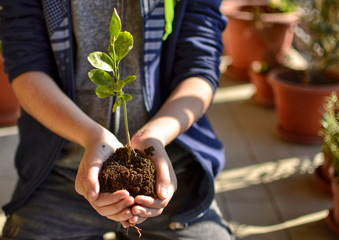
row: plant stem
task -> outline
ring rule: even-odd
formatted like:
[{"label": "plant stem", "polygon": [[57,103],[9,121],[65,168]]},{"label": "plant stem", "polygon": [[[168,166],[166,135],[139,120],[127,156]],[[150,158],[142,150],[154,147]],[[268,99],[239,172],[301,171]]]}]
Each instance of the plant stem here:
[{"label": "plant stem", "polygon": [[131,153],[131,144],[129,130],[128,125],[127,110],[127,106],[125,101],[123,101],[124,113],[125,128],[127,141],[128,153],[128,159],[130,163]]}]

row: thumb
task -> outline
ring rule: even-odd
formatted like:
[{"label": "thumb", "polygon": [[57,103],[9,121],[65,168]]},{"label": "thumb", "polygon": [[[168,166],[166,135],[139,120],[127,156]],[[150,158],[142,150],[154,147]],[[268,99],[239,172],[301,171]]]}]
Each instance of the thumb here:
[{"label": "thumb", "polygon": [[99,171],[101,167],[101,164],[94,164],[87,166],[86,166],[85,162],[87,162],[83,159],[80,164],[76,178],[75,184],[75,188],[78,193],[83,196],[89,201],[93,201],[97,199],[99,195],[100,190],[99,179],[98,181]]},{"label": "thumb", "polygon": [[170,162],[164,159],[161,161],[157,161],[157,163],[155,163],[156,171],[157,171],[156,178],[156,188],[157,196],[161,199],[163,200],[172,197],[177,187],[177,180]]},{"label": "thumb", "polygon": [[99,195],[100,190],[99,177],[99,172],[101,167],[101,163],[99,167],[98,165],[100,164],[92,164],[88,169],[87,173],[85,173],[85,177],[83,183],[84,189],[86,194],[85,198],[86,197],[88,201],[93,201],[97,199]]}]

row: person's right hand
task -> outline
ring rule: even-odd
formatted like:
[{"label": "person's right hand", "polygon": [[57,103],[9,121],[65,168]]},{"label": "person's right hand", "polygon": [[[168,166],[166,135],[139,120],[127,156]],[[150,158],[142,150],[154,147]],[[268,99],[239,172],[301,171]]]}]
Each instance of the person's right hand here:
[{"label": "person's right hand", "polygon": [[100,188],[98,179],[98,175],[103,162],[118,148],[123,146],[116,138],[113,134],[101,126],[82,111],[59,87],[49,75],[43,72],[36,71],[32,71],[21,74],[12,81],[13,89],[20,103],[24,110],[51,131],[60,136],[83,147],[86,150],[79,166],[75,184],[75,188],[78,193],[84,196],[99,213],[115,221],[124,221],[129,213],[128,206],[134,205],[134,200],[125,192],[109,194],[100,194]]},{"label": "person's right hand", "polygon": [[85,145],[85,152],[80,163],[75,183],[75,188],[78,193],[86,198],[91,205],[99,214],[112,220],[120,222],[125,227],[127,227],[127,222],[132,216],[131,210],[128,208],[134,205],[134,198],[130,196],[127,191],[123,190],[112,193],[100,193],[100,186],[98,178],[103,162],[118,148],[123,146],[115,137],[112,133],[105,129],[98,134],[94,134]]},{"label": "person's right hand", "polygon": [[128,191],[124,190],[120,190],[113,193],[100,193],[95,201],[89,200],[89,201],[93,208],[101,215],[110,219],[121,223],[125,228],[131,226],[127,221],[133,217],[130,207],[131,207],[135,204],[134,198],[130,195]]}]

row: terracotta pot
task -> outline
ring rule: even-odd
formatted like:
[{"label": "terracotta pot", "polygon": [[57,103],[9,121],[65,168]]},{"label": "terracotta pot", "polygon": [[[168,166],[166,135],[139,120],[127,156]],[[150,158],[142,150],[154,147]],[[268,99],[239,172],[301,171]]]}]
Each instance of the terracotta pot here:
[{"label": "terracotta pot", "polygon": [[331,175],[331,184],[333,195],[333,206],[329,211],[329,213],[326,219],[326,222],[328,225],[333,231],[339,235],[339,183],[338,179],[334,179],[333,175]]},{"label": "terracotta pot", "polygon": [[[339,93],[339,77],[337,74],[328,72],[324,75],[332,78],[336,78],[338,83],[334,84],[310,85],[305,86],[291,81],[304,73],[301,71],[297,71],[285,68],[276,68],[271,70],[269,76],[269,81],[273,88],[278,123],[276,129],[276,134],[283,139],[293,142],[299,143],[310,144],[321,143],[322,140],[319,134],[321,127],[320,121],[324,110],[325,99],[334,91]],[[290,78],[290,81],[285,80]]]},{"label": "terracotta pot", "polygon": [[4,66],[3,64],[4,60],[1,54],[0,55],[0,126],[12,125],[16,125],[17,119],[20,113],[19,103],[18,102],[11,86],[9,82],[8,81],[8,77],[5,73],[4,70]]},{"label": "terracotta pot", "polygon": [[327,154],[323,153],[323,162],[320,166],[316,168],[314,173],[316,178],[317,183],[319,187],[322,191],[332,195],[331,184],[331,178],[329,170],[331,166],[331,161],[332,163],[331,157]]},{"label": "terracotta pot", "polygon": [[248,73],[250,78],[250,82],[255,86],[256,90],[254,94],[251,99],[252,101],[258,105],[266,107],[274,107],[274,97],[273,90],[271,86],[268,82],[267,79],[268,73],[258,73],[253,71],[251,67],[249,68],[248,69]]},{"label": "terracotta pot", "polygon": [[[223,1],[221,8],[221,10],[228,19],[228,24],[226,29],[223,34],[223,40],[225,48],[224,54],[230,56],[232,60],[231,67],[231,73],[240,73],[239,77],[244,79],[244,74],[247,74],[247,69],[253,61],[266,61],[270,66],[274,66],[276,62],[279,62],[286,55],[286,51],[290,48],[293,38],[294,30],[300,18],[299,12],[295,13],[262,13],[260,16],[260,22],[254,25],[254,13],[247,11],[243,11],[244,6],[263,5],[267,5],[268,0],[236,0],[234,1]],[[237,76],[233,76],[232,77],[237,78]]]}]

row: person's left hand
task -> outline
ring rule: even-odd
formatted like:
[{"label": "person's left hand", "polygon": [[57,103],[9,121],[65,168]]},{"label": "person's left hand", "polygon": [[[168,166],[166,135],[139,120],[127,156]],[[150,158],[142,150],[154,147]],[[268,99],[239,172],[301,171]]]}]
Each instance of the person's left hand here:
[{"label": "person's left hand", "polygon": [[155,167],[156,175],[156,187],[157,199],[147,196],[140,195],[135,197],[135,205],[131,209],[133,216],[132,218],[128,220],[129,224],[139,224],[143,222],[150,217],[155,217],[160,215],[168,204],[177,188],[177,180],[172,165],[163,145],[160,141],[155,138],[150,134],[144,131],[140,131],[135,134],[131,140],[132,147],[141,151],[153,145],[154,149],[153,156],[148,156],[153,162]]}]

